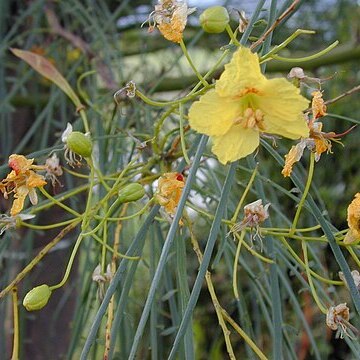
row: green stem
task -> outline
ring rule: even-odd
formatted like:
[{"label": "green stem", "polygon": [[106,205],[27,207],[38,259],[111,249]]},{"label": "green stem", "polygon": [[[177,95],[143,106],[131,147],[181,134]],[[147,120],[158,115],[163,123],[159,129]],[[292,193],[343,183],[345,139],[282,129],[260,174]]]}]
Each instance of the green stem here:
[{"label": "green stem", "polygon": [[239,300],[240,298],[238,287],[237,276],[237,270],[240,253],[242,243],[245,235],[245,231],[242,231],[239,239],[238,240],[238,244],[234,260],[233,271],[233,289],[236,300]]},{"label": "green stem", "polygon": [[290,235],[293,235],[295,233],[297,224],[299,219],[302,208],[305,202],[305,200],[310,188],[314,172],[315,157],[314,153],[311,152],[310,157],[310,162],[307,181],[306,184],[302,197],[298,205],[298,206],[292,225],[290,232]]},{"label": "green stem", "polygon": [[301,62],[310,61],[318,58],[326,54],[336,47],[339,43],[339,41],[336,41],[330,45],[326,48],[321,51],[309,56],[304,57],[300,58],[291,58],[281,57],[277,55],[272,55],[272,58],[276,60],[287,62]]},{"label": "green stem", "polygon": [[185,141],[183,124],[184,112],[183,104],[180,103],[179,105],[180,121],[180,126],[179,128],[180,132],[181,146],[184,158],[187,164],[190,165],[191,163],[189,158],[187,154],[186,145]]},{"label": "green stem", "polygon": [[184,42],[183,39],[181,39],[180,44],[180,46],[189,64],[196,75],[200,81],[203,85],[205,87],[209,86],[209,84],[202,76],[197,69],[192,60],[188,52]]},{"label": "green stem", "polygon": [[43,187],[39,187],[40,192],[48,199],[52,201],[51,202],[57,205],[70,213],[76,217],[81,217],[81,214],[77,212],[71,208],[63,204],[58,200],[50,195]]},{"label": "green stem", "polygon": [[327,313],[327,310],[322,303],[319,298],[312,280],[309,264],[308,259],[307,246],[306,242],[302,241],[302,247],[304,258],[304,262],[307,276],[309,285],[314,299],[321,312],[325,314]]},{"label": "green stem", "polygon": [[226,29],[227,32],[231,40],[231,42],[237,46],[240,46],[240,44],[238,40],[237,41],[236,37],[229,24],[227,24],[225,29]]}]

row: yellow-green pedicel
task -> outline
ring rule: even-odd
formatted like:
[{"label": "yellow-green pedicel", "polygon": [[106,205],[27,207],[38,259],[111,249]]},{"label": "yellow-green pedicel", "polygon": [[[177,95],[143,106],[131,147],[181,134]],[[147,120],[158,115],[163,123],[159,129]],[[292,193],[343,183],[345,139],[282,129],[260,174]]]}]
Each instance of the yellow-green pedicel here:
[{"label": "yellow-green pedicel", "polygon": [[233,162],[250,154],[258,147],[261,133],[276,134],[292,139],[309,136],[309,130],[302,112],[308,107],[308,100],[301,95],[299,89],[283,78],[268,79],[261,73],[258,55],[252,53],[249,48],[240,47],[234,54],[231,61],[227,64],[220,78],[216,83],[215,88],[210,90],[191,106],[189,113],[189,124],[195,130],[211,137],[213,143],[212,151],[218,158],[221,163]]},{"label": "yellow-green pedicel", "polygon": [[27,311],[41,310],[47,303],[50,297],[52,292],[49,287],[48,285],[44,284],[34,288],[27,293],[23,301],[23,304]]}]

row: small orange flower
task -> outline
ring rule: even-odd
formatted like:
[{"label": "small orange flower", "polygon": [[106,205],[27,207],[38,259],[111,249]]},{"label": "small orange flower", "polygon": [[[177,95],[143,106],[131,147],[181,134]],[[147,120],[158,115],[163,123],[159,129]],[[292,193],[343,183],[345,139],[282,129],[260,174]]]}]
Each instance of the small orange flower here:
[{"label": "small orange flower", "polygon": [[332,153],[332,141],[341,143],[339,138],[349,133],[354,127],[353,127],[341,134],[337,134],[334,132],[329,132],[327,133],[322,131],[323,123],[317,121],[318,118],[326,115],[326,107],[322,98],[322,94],[319,90],[312,93],[313,97],[312,104],[312,118],[308,119],[307,123],[309,130],[309,138],[302,138],[299,143],[291,147],[289,153],[285,155],[285,164],[282,173],[284,177],[290,176],[292,171],[293,165],[300,160],[306,147],[315,154],[315,162],[319,161],[322,153],[326,152],[328,153]]},{"label": "small orange flower", "polygon": [[161,176],[158,181],[158,188],[156,198],[159,204],[164,207],[165,211],[171,215],[175,215],[176,208],[180,199],[183,188],[184,188],[185,182],[183,175],[180,173],[174,172],[166,173]]},{"label": "small orange flower", "polygon": [[350,244],[360,240],[360,193],[356,193],[355,197],[348,207],[347,212],[347,220],[349,228],[349,230],[344,239],[344,243],[346,244]]},{"label": "small orange flower", "polygon": [[25,156],[13,154],[9,158],[9,166],[12,170],[0,184],[0,190],[3,194],[4,198],[7,199],[9,194],[13,192],[14,194],[14,199],[12,207],[10,211],[10,216],[15,216],[20,213],[24,206],[24,202],[27,196],[28,196],[33,205],[37,204],[38,198],[35,189],[37,187],[45,186],[46,182],[43,176],[39,175],[34,171],[39,170],[44,170],[44,166],[33,165],[34,159],[27,159]]},{"label": "small orange flower", "polygon": [[322,98],[322,92],[320,91],[314,91],[311,95],[313,96],[312,103],[312,109],[313,119],[317,119],[326,115],[326,112],[327,108],[323,99]]},{"label": "small orange flower", "polygon": [[178,43],[182,40],[183,34],[187,21],[188,15],[195,11],[195,8],[188,8],[186,1],[166,0],[160,0],[159,4],[155,6],[155,10],[150,16],[153,20],[155,24],[149,27],[149,31],[153,31],[155,25],[156,25],[163,36],[168,40],[173,42]]}]

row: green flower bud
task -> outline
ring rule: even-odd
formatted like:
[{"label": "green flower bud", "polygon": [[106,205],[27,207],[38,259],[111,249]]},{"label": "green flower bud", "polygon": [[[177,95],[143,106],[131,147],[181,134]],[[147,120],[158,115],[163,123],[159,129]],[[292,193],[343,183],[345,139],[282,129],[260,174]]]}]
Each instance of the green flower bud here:
[{"label": "green flower bud", "polygon": [[227,9],[221,6],[215,6],[207,9],[200,15],[200,23],[204,31],[210,33],[220,33],[224,31],[229,22],[229,15]]},{"label": "green flower bud", "polygon": [[66,140],[67,147],[73,152],[85,158],[87,158],[91,156],[92,150],[92,142],[89,136],[87,136],[83,133],[76,131],[72,131],[68,136]]},{"label": "green flower bud", "polygon": [[41,310],[47,303],[50,297],[52,292],[49,287],[48,285],[44,284],[34,288],[27,293],[23,301],[23,304],[27,311]]},{"label": "green flower bud", "polygon": [[139,200],[140,199],[145,195],[145,191],[142,185],[138,183],[134,183],[127,185],[119,191],[119,199],[120,203],[126,203]]}]

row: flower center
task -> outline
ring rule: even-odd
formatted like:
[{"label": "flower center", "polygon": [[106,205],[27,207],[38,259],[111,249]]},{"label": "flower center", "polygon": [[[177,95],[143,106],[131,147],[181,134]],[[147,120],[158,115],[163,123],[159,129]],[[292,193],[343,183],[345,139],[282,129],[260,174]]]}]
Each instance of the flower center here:
[{"label": "flower center", "polygon": [[264,121],[264,116],[263,112],[259,109],[254,110],[254,109],[249,107],[244,111],[243,116],[241,116],[235,119],[234,122],[235,125],[241,124],[244,128],[250,128],[255,129],[259,131],[263,131],[265,130]]}]

